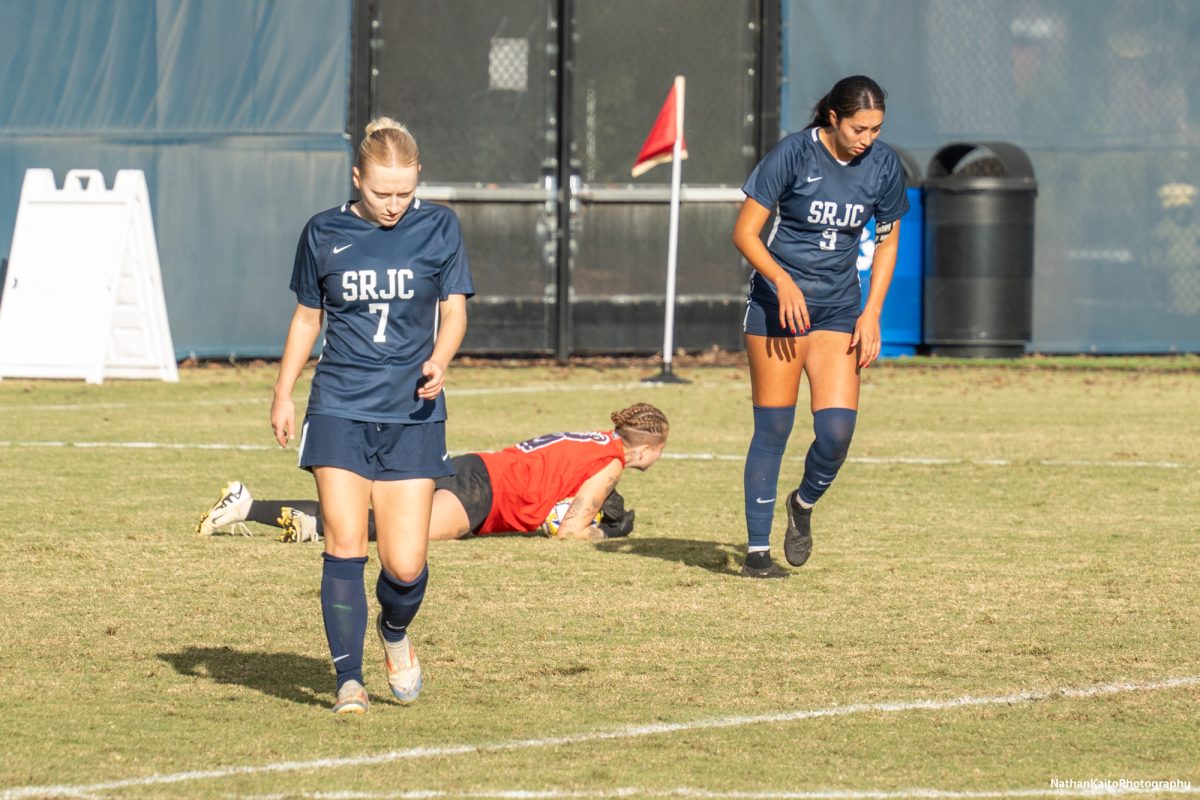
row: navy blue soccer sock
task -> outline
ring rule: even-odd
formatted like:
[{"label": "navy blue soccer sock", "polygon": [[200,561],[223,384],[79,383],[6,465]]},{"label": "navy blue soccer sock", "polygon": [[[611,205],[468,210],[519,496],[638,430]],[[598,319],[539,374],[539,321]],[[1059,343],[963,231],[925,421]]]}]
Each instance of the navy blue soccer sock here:
[{"label": "navy blue soccer sock", "polygon": [[376,586],[377,598],[381,606],[382,629],[384,638],[390,642],[398,642],[404,638],[408,626],[416,616],[424,597],[427,584],[429,571],[427,564],[418,577],[410,582],[401,581],[382,568]]},{"label": "navy blue soccer sock", "polygon": [[810,505],[818,501],[835,478],[841,466],[845,462],[856,423],[857,412],[853,409],[843,408],[826,408],[814,412],[813,423],[815,438],[806,455],[804,476],[799,489],[799,499]]},{"label": "navy blue soccer sock", "polygon": [[338,689],[350,679],[363,683],[362,665],[364,641],[367,622],[367,606],[363,574],[368,557],[350,558],[338,558],[325,553],[321,587],[321,603],[326,635],[337,676]]},{"label": "navy blue soccer sock", "polygon": [[750,552],[768,550],[769,546],[780,466],[794,422],[795,407],[758,407],[753,408],[754,431],[747,454],[744,471],[744,502]]}]

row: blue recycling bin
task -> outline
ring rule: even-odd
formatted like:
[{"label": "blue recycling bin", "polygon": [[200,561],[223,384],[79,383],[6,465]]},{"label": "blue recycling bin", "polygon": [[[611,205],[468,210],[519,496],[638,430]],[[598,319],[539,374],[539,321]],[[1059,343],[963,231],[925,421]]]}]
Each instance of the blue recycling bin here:
[{"label": "blue recycling bin", "polygon": [[[881,317],[882,358],[915,355],[922,342],[922,323],[924,223],[923,191],[920,185],[920,170],[916,161],[904,151],[893,147],[901,157],[907,183],[907,197],[911,209],[901,218],[899,247],[895,269]],[[870,290],[871,270],[875,239],[875,222],[873,218],[864,229],[860,243],[858,265],[864,307]]]}]

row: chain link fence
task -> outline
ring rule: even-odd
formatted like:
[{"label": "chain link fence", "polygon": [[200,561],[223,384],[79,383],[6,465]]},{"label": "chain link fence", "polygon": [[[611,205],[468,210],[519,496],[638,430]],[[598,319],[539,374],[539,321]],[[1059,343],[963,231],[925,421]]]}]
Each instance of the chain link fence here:
[{"label": "chain link fence", "polygon": [[1009,141],[1027,150],[1034,164],[1039,186],[1036,221],[1033,348],[1042,351],[1153,352],[1200,349],[1200,227],[1196,190],[1200,182],[1200,67],[1200,3],[1184,0],[881,0],[848,5],[831,0],[787,0],[785,128],[797,129],[808,121],[808,106],[838,78],[857,71],[872,74],[890,93],[884,139],[911,151],[926,164],[937,149],[953,141]]},{"label": "chain link fence", "polygon": [[685,133],[691,155],[684,172],[688,184],[740,186],[754,163],[754,149],[742,146],[753,143],[755,101],[752,70],[756,53],[751,4],[741,0],[614,0],[577,3],[576,77],[579,95],[575,110],[575,129],[581,132],[576,152],[585,185],[670,184],[670,170],[653,170],[635,181],[629,173],[639,148],[666,97],[676,74],[687,77]]},{"label": "chain link fence", "polygon": [[[378,3],[373,35],[371,110],[409,122],[421,145],[423,196],[452,205],[462,221],[477,290],[466,351],[561,351],[565,339],[571,352],[654,351],[660,346],[665,306],[669,165],[633,179],[630,169],[677,75],[687,78],[685,131],[690,157],[683,167],[686,186],[718,190],[700,200],[686,199],[681,210],[677,339],[681,347],[736,346],[748,272],[728,239],[741,197],[738,189],[755,163],[758,128],[759,1],[753,0],[455,0],[394,0]],[[561,163],[559,135],[568,131],[570,158]],[[564,296],[571,305],[566,323],[558,312]],[[565,195],[569,221],[564,225],[559,204]],[[565,62],[567,91],[558,94]]]}]

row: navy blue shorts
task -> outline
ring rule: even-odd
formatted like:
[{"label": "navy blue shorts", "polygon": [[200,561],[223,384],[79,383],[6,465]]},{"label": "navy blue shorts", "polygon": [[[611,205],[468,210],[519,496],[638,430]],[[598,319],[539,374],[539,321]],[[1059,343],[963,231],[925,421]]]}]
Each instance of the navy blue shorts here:
[{"label": "navy blue shorts", "polygon": [[779,308],[773,297],[769,299],[764,297],[759,293],[751,293],[747,299],[747,307],[743,324],[744,333],[761,336],[795,338],[802,337],[813,331],[824,330],[852,334],[861,312],[858,304],[831,307],[808,305],[810,323],[809,331],[794,332],[779,325]]},{"label": "navy blue shorts", "polygon": [[307,417],[302,430],[298,466],[309,471],[314,467],[326,466],[349,470],[369,480],[402,480],[418,478],[439,478],[454,475],[454,468],[446,449],[444,421],[412,424],[367,422],[314,414]]}]

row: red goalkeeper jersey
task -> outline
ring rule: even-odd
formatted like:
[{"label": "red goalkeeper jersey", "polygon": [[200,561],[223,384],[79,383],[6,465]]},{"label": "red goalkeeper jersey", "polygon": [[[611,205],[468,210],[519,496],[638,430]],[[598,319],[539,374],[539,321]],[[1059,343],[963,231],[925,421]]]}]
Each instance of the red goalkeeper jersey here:
[{"label": "red goalkeeper jersey", "polygon": [[556,503],[575,494],[586,480],[599,472],[615,458],[624,466],[625,460],[623,443],[613,431],[602,432],[558,433],[542,435],[497,452],[479,453],[487,469],[493,493],[492,509],[479,532],[483,534],[503,532],[535,532]]}]

